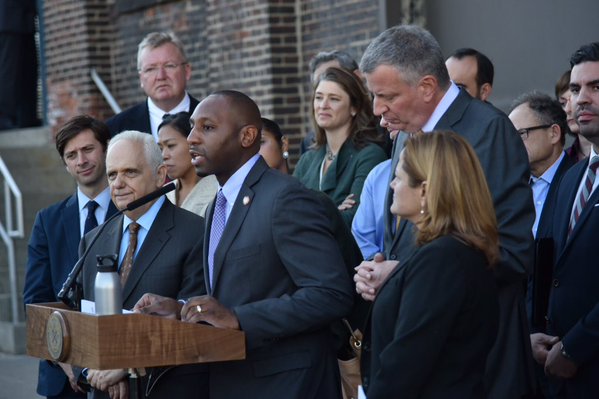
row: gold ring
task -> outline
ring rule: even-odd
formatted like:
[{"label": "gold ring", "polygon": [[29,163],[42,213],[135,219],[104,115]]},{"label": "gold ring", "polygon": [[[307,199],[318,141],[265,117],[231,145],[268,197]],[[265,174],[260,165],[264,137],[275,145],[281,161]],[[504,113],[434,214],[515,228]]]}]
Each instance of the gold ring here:
[{"label": "gold ring", "polygon": [[197,305],[196,308],[197,312],[200,313],[202,312],[202,308],[201,305]]}]

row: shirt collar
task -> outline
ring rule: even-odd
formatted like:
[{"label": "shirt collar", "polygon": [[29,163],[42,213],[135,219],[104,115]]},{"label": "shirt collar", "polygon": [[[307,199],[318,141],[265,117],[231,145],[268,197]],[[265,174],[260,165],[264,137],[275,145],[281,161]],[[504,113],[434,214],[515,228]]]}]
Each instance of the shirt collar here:
[{"label": "shirt collar", "polygon": [[[138,219],[136,222],[143,228],[148,232],[165,200],[164,196],[160,196],[156,201],[149,209],[149,210],[140,217]],[[123,232],[125,232],[132,221],[127,215],[124,215],[123,224]]]},{"label": "shirt collar", "polygon": [[238,195],[242,185],[250,171],[257,161],[260,156],[259,154],[255,154],[231,176],[223,186],[218,188],[222,189],[224,195],[227,201],[227,207],[231,209]]},{"label": "shirt collar", "polygon": [[423,125],[422,131],[429,132],[433,130],[441,118],[449,108],[459,94],[460,90],[454,82],[450,80],[450,86],[441,100],[437,105],[434,111],[424,126]]},{"label": "shirt collar", "polygon": [[190,99],[188,93],[186,92],[182,101],[171,110],[163,110],[156,105],[150,97],[147,98],[148,102],[148,108],[151,116],[160,118],[161,120],[165,113],[174,114],[180,112],[188,112],[190,104]]},{"label": "shirt collar", "polygon": [[80,213],[90,200],[94,200],[99,206],[103,210],[107,210],[111,199],[110,194],[110,190],[108,186],[99,194],[95,198],[91,199],[86,196],[81,190],[80,187],[77,187],[77,194],[79,211]]}]

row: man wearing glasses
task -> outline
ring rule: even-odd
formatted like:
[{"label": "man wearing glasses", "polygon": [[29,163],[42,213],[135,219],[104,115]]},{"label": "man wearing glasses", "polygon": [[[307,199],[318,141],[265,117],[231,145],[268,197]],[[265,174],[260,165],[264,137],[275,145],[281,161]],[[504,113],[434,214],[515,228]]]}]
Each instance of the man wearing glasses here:
[{"label": "man wearing glasses", "polygon": [[532,189],[535,209],[535,221],[532,229],[535,240],[535,254],[532,273],[529,277],[526,301],[529,324],[531,332],[530,336],[534,359],[538,363],[535,370],[538,383],[542,392],[549,396],[546,379],[543,368],[546,356],[540,356],[536,348],[547,345],[546,339],[553,339],[545,334],[546,318],[549,294],[551,288],[555,246],[552,229],[557,197],[558,187],[562,178],[566,172],[576,161],[564,152],[565,135],[568,128],[566,115],[559,103],[548,95],[537,92],[530,92],[522,95],[514,101],[512,110],[509,116],[523,141],[527,152],[531,171],[530,185]]},{"label": "man wearing glasses", "polygon": [[199,101],[186,92],[186,85],[191,76],[191,66],[187,61],[183,45],[179,38],[170,32],[154,32],[147,35],[138,46],[137,64],[141,87],[147,96],[147,100],[132,107],[108,119],[107,123],[113,136],[125,130],[136,130],[152,134],[158,142],[157,129],[165,115],[184,111],[192,114]]}]

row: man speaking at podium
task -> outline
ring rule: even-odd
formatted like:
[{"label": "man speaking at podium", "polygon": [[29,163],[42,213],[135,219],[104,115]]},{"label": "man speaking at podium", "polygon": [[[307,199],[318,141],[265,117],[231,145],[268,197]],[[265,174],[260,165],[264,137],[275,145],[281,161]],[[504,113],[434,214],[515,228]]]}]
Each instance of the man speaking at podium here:
[{"label": "man speaking at podium", "polygon": [[261,398],[311,399],[322,398],[333,399],[340,398],[340,384],[334,346],[331,341],[329,324],[350,312],[353,300],[351,281],[340,252],[331,232],[325,211],[316,196],[293,178],[270,169],[259,154],[262,122],[257,105],[243,93],[227,90],[211,94],[200,103],[192,115],[192,130],[188,138],[194,166],[198,175],[215,174],[220,187],[215,200],[208,209],[204,257],[204,275],[209,296],[190,298],[185,305],[148,293],[134,308],[143,312],[155,312],[166,316],[175,314],[189,322],[206,322],[217,327],[241,330],[246,334],[246,360],[209,363],[210,399]]},{"label": "man speaking at podium", "polygon": [[[123,307],[130,310],[145,292],[155,292],[169,298],[184,298],[205,293],[202,270],[202,248],[204,221],[201,217],[177,207],[162,196],[131,211],[127,211],[107,224],[93,244],[84,262],[82,272],[83,294],[85,299],[94,300],[94,283],[97,269],[96,255],[118,254],[119,273],[123,290]],[[112,199],[118,209],[123,210],[133,201],[161,188],[165,181],[166,171],[159,148],[151,135],[135,131],[126,131],[114,137],[109,143],[106,159],[106,171]],[[202,392],[206,389],[207,378],[200,365],[189,365],[180,367],[153,369],[145,380],[143,389],[149,398],[203,398]],[[87,370],[87,381],[95,388],[92,392],[92,398],[113,397],[127,397],[128,382],[125,370]],[[79,254],[83,253],[100,228],[93,230],[82,239]]]}]

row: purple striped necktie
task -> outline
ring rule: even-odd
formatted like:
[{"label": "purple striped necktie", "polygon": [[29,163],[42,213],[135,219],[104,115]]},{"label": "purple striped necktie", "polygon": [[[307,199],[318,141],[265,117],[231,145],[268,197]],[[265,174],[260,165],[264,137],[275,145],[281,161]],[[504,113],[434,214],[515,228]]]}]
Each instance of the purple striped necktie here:
[{"label": "purple striped necktie", "polygon": [[214,260],[214,255],[224,231],[226,220],[226,209],[227,201],[221,189],[217,194],[214,212],[211,225],[208,258],[210,288],[212,288],[213,284]]}]

